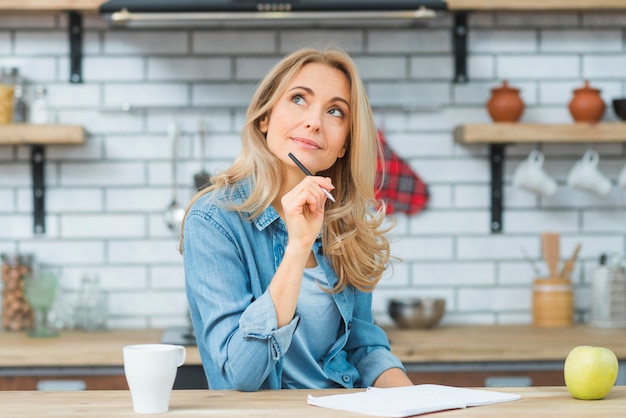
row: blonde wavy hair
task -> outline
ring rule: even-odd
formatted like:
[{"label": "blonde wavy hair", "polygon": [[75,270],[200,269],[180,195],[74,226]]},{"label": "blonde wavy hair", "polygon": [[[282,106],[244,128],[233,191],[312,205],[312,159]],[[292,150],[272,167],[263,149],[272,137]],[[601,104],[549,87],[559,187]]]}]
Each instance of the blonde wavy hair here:
[{"label": "blonde wavy hair", "polygon": [[[257,88],[248,107],[245,126],[242,131],[242,151],[229,169],[211,177],[211,186],[199,191],[189,202],[186,211],[203,195],[217,189],[227,189],[236,182],[249,178],[253,186],[249,198],[240,205],[232,204],[231,209],[248,214],[248,220],[259,216],[276,198],[282,178],[280,161],[268,148],[265,137],[259,126],[260,121],[266,117],[270,117],[273,106],[286,90],[290,82],[303,67],[310,63],[319,63],[342,71],[347,77],[350,87],[350,129],[346,143],[347,153],[327,170],[315,174],[332,178],[335,189],[336,203],[327,203],[322,239],[324,254],[330,261],[338,277],[338,282],[332,291],[338,292],[350,285],[362,291],[372,291],[381,278],[390,259],[389,242],[385,235],[392,226],[382,227],[385,220],[385,202],[375,200],[375,189],[377,155],[381,154],[381,146],[368,98],[354,62],[346,52],[336,48],[304,48],[291,53],[273,67]],[[183,235],[181,234],[180,249],[182,254]]]}]

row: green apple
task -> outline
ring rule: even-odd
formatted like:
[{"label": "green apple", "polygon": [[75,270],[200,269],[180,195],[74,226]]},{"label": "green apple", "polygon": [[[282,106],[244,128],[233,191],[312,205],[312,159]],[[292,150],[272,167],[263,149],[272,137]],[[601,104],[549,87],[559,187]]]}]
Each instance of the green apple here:
[{"label": "green apple", "polygon": [[579,346],[572,349],[569,353],[565,361],[564,368],[564,378],[567,389],[574,398],[586,400],[591,400],[602,399],[610,392],[616,381],[619,366],[618,361],[614,353],[608,348],[592,346]]}]

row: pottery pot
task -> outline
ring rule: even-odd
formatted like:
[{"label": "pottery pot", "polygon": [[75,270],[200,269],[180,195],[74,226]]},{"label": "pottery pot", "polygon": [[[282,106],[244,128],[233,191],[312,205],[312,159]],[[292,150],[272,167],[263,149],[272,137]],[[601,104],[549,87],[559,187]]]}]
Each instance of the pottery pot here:
[{"label": "pottery pot", "polygon": [[507,81],[503,81],[501,87],[495,88],[491,90],[492,94],[491,97],[487,103],[487,109],[493,121],[498,122],[517,122],[520,118],[524,110],[525,105],[520,96],[519,89],[513,88],[509,86]]},{"label": "pottery pot", "polygon": [[600,94],[600,89],[590,88],[589,81],[585,81],[584,87],[580,88],[574,90],[574,95],[570,102],[568,107],[573,119],[577,122],[598,122],[603,116],[606,106]]}]

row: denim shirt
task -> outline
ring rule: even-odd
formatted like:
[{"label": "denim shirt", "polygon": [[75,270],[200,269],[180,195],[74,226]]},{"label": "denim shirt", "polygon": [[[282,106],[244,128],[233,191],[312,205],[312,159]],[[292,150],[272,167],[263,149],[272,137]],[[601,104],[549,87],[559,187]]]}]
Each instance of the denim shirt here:
[{"label": "denim shirt", "polygon": [[[248,216],[226,208],[219,203],[227,202],[229,198],[240,204],[246,199],[251,186],[247,180],[232,186],[232,191],[213,191],[197,201],[186,216],[183,249],[187,296],[193,325],[203,365],[210,389],[232,389],[246,391],[262,389],[277,389],[281,388],[282,360],[289,347],[299,320],[298,311],[289,324],[278,329],[275,308],[268,287],[283,257],[288,238],[286,226],[271,205],[258,217],[252,220],[243,219]],[[391,353],[387,337],[384,331],[374,323],[371,308],[372,294],[347,286],[342,292],[332,295],[341,315],[341,324],[339,336],[324,358],[323,369],[329,380],[348,388],[370,386],[383,371],[395,367],[403,369],[402,363]],[[338,281],[337,276],[323,253],[320,237],[312,246],[317,262],[324,272],[331,287]]]}]

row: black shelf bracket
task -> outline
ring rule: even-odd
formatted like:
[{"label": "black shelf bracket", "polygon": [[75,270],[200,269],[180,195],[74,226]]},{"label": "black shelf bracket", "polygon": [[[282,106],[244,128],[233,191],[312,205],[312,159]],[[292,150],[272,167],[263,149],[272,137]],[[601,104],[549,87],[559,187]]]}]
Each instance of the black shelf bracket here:
[{"label": "black shelf bracket", "polygon": [[489,144],[489,150],[491,181],[491,220],[490,227],[492,233],[502,233],[503,192],[503,179],[504,155],[505,145],[501,144]]},{"label": "black shelf bracket", "polygon": [[82,83],[82,48],[83,32],[82,15],[75,11],[68,11],[69,23],[68,28],[70,56],[70,75],[69,79],[70,83]]},{"label": "black shelf bracket", "polygon": [[454,23],[452,36],[453,38],[453,44],[455,64],[454,65],[455,68],[454,83],[467,83],[469,79],[467,71],[467,36],[468,32],[467,21],[468,12],[457,12],[454,16]]},{"label": "black shelf bracket", "polygon": [[34,219],[33,232],[36,234],[45,234],[45,147],[42,145],[31,145],[31,159],[33,202],[33,213]]}]

